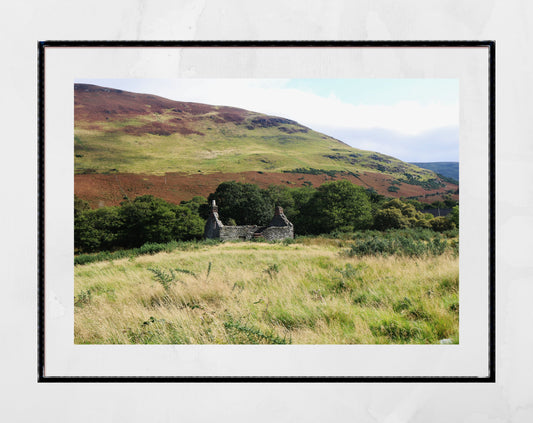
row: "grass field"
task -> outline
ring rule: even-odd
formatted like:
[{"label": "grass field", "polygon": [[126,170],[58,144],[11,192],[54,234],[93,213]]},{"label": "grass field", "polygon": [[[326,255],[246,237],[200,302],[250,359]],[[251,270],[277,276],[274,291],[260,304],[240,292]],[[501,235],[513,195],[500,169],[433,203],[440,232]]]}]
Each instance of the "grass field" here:
[{"label": "grass field", "polygon": [[420,344],[437,343],[444,338],[459,343],[458,258],[452,247],[454,240],[442,239],[434,249],[403,254],[370,254],[358,244],[356,236],[347,239],[305,238],[275,243],[244,243],[199,244],[194,247],[75,266],[75,344],[378,344],[405,343]]}]

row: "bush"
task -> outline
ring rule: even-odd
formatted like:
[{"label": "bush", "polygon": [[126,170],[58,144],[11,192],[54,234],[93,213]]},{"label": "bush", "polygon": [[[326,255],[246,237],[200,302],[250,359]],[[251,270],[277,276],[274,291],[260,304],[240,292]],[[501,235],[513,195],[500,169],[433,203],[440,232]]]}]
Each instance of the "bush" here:
[{"label": "bush", "polygon": [[455,225],[452,220],[448,219],[445,217],[440,216],[433,219],[430,223],[433,230],[439,232],[444,232],[450,230],[455,229]]},{"label": "bush", "polygon": [[433,218],[433,215],[426,216],[416,209],[416,204],[405,202],[398,199],[393,199],[382,204],[381,208],[374,212],[374,228],[380,230],[394,229],[411,228],[430,228],[431,226],[429,220]]},{"label": "bush", "polygon": [[407,218],[403,216],[401,210],[394,208],[386,208],[378,211],[374,218],[374,228],[379,230],[394,229],[398,229],[407,228],[411,226]]},{"label": "bush", "polygon": [[361,234],[345,253],[348,257],[370,255],[396,255],[412,257],[420,257],[434,255],[440,255],[449,250],[454,253],[457,248],[454,243],[450,244],[441,234],[437,234],[427,229],[408,229],[404,230],[387,231],[378,235],[374,234],[370,235]]}]

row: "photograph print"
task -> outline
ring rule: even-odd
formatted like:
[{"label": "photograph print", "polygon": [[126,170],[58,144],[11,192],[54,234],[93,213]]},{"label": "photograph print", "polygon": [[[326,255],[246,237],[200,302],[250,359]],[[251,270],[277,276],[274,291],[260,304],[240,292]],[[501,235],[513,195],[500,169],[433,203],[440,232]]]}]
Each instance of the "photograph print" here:
[{"label": "photograph print", "polygon": [[319,382],[456,381],[481,382],[494,380],[494,83],[494,47],[484,42],[302,43],[125,42],[121,43],[46,42],[40,46],[40,133],[40,184],[39,380],[179,382],[210,381],[308,381]]},{"label": "photograph print", "polygon": [[298,78],[294,79],[238,78],[229,79],[77,78],[74,82],[74,344],[448,344],[459,345],[459,80],[452,78]]}]

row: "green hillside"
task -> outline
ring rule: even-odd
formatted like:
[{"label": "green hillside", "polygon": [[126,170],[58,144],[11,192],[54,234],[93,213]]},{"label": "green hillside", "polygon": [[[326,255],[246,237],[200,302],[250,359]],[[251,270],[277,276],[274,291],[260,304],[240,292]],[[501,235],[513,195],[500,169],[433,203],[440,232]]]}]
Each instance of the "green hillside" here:
[{"label": "green hillside", "polygon": [[356,173],[364,171],[378,172],[398,176],[408,173],[418,180],[436,178],[434,173],[386,155],[353,148],[336,139],[312,130],[288,119],[266,115],[236,108],[174,101],[151,95],[134,93],[84,84],[75,84],[75,173],[129,173],[162,174],[169,172],[201,173],[258,171],[276,172],[305,168],[345,171]]}]

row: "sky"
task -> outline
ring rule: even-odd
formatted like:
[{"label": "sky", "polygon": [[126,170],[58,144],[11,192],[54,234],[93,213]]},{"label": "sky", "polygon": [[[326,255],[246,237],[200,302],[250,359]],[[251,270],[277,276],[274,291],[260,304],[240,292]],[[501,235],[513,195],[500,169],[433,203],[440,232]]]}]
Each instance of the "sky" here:
[{"label": "sky", "polygon": [[87,83],[139,93],[153,94],[174,100],[238,107],[253,111],[292,119],[305,126],[338,139],[354,147],[386,154],[410,162],[459,161],[459,84],[457,79],[191,79],[76,79],[76,83]]}]

